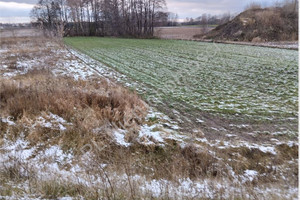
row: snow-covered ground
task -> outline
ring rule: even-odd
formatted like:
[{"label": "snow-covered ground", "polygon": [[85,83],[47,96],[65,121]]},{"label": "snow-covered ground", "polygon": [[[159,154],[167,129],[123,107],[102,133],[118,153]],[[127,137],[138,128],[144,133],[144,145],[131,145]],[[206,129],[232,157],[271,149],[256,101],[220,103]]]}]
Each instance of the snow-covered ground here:
[{"label": "snow-covered ground", "polygon": [[[91,162],[91,157],[88,152],[80,158],[76,157],[70,152],[65,152],[58,146],[51,146],[40,151],[36,146],[32,146],[21,136],[16,141],[11,141],[4,138],[4,144],[0,149],[1,154],[0,161],[0,170],[19,163],[22,175],[26,175],[33,173],[35,178],[41,182],[55,180],[60,182],[76,184],[92,188],[96,187],[105,188],[107,183],[102,179],[96,175],[91,175],[85,167]],[[157,179],[150,180],[141,175],[134,175],[130,177],[131,183],[137,187],[136,190],[143,194],[149,194],[153,197],[159,198],[164,197],[167,193],[170,198],[178,198],[182,199],[189,198],[205,198],[212,199],[221,198],[230,199],[236,196],[243,195],[245,192],[243,185],[256,180],[261,176],[256,170],[245,170],[244,175],[235,175],[228,165],[229,170],[233,176],[214,179],[206,179],[192,180],[188,178],[180,179],[176,182],[169,181],[164,179],[157,180]],[[267,198],[271,196],[278,198],[297,199],[298,188],[291,188],[286,185],[285,188],[269,187],[266,185],[257,185],[254,190],[260,198]],[[128,176],[125,174],[117,174],[113,172],[107,171],[107,174],[112,181],[117,181],[115,187],[128,187]],[[40,199],[33,195],[23,196],[30,190],[30,186],[25,184],[17,186],[25,192],[8,197],[6,196],[0,196],[5,199]],[[104,169],[109,167],[106,163],[101,166]],[[74,199],[71,197],[63,197],[62,199]],[[121,145],[129,145],[123,141]],[[253,199],[249,195],[247,198]],[[67,170],[66,166],[69,166]]]},{"label": "snow-covered ground", "polygon": [[[40,181],[56,180],[62,182],[76,184],[91,188],[106,188],[108,183],[96,176],[88,173],[88,166],[93,162],[88,152],[79,158],[71,151],[64,151],[59,144],[38,148],[44,143],[32,145],[22,133],[15,139],[7,138],[5,133],[0,133],[4,137],[0,139],[0,170],[4,170],[17,164],[20,168],[20,173],[24,175],[34,174],[35,178]],[[272,197],[276,198],[297,199],[298,187],[289,187],[289,185],[258,185],[253,188],[254,196],[251,196],[242,188],[249,183],[254,182],[268,175],[252,169],[245,169],[242,174],[236,174],[230,166],[226,164],[228,175],[216,178],[205,178],[193,180],[189,178],[180,178],[176,181],[161,179],[150,179],[142,175],[132,175],[130,179],[140,193],[163,199],[166,196],[176,199],[194,198],[199,199],[203,198],[214,199],[219,198],[228,199],[246,194],[245,199],[253,199],[255,195],[260,199]],[[217,151],[242,148],[255,149],[264,154],[276,157],[279,153],[276,146],[284,144],[290,147],[298,146],[298,142],[286,140],[279,141],[276,134],[271,134],[271,139],[267,141],[244,141],[233,133],[225,135],[223,140],[210,141],[206,138],[200,129],[195,129],[193,134],[185,133],[177,122],[151,106],[145,122],[141,127],[135,141],[146,146],[166,146],[170,140],[175,141],[183,148],[191,144],[200,150],[209,149],[211,155],[216,155]],[[49,70],[57,76],[70,76],[77,80],[82,79],[87,80],[101,77],[106,79],[111,84],[116,84],[113,80],[120,83],[127,82],[127,86],[139,88],[137,82],[133,81],[128,77],[77,51],[60,47],[54,43],[47,43],[46,47],[51,49],[50,54],[39,58],[17,58],[14,68],[9,67],[5,58],[10,52],[5,48],[0,50],[0,64],[1,78],[10,79],[26,73],[32,69],[54,60],[54,65]],[[50,112],[43,112],[41,115],[21,125],[32,131],[39,127],[48,128],[57,132],[63,132],[74,125],[61,117]],[[100,168],[106,169],[109,177],[116,183],[116,187],[129,190],[128,175],[110,171],[108,165],[103,163]],[[31,186],[25,183],[15,186],[24,192],[15,192],[10,196],[0,195],[0,198],[9,199],[41,199],[38,194],[28,195]],[[126,130],[116,128],[112,131],[113,143],[123,148],[130,148],[133,144],[126,140]],[[21,123],[0,112],[0,121],[10,128],[17,127]],[[297,167],[298,159],[288,161]],[[231,124],[240,128],[246,128],[248,124],[240,125]],[[279,166],[269,166],[270,168],[274,167],[278,170],[286,170]],[[74,198],[66,196],[58,199],[69,200]],[[281,180],[288,180],[284,173],[282,173]],[[206,123],[201,119],[197,119],[199,123]],[[6,184],[16,184],[12,182]]]}]

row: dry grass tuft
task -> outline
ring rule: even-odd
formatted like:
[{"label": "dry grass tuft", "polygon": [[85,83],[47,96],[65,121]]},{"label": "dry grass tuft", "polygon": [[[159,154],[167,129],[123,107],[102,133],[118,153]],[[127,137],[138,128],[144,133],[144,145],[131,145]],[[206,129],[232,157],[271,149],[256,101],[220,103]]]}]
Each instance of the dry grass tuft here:
[{"label": "dry grass tuft", "polygon": [[[101,127],[109,127],[126,129],[134,133],[138,131],[141,123],[142,123],[147,112],[147,106],[136,94],[118,86],[111,86],[105,81],[76,81],[70,78],[55,77],[44,70],[33,70],[33,71],[21,77],[16,81],[6,80],[1,80],[0,95],[0,104],[1,114],[7,116],[12,116],[15,121],[20,121],[24,125],[30,126],[35,121],[33,120],[45,113],[51,113],[59,116],[63,118],[73,125],[62,137],[69,141],[69,137],[78,137],[78,139],[87,138],[86,136],[94,137],[95,129]],[[38,127],[35,131],[30,133],[30,137],[33,141],[38,138],[39,140],[48,139],[47,135],[52,131],[42,127]]]}]

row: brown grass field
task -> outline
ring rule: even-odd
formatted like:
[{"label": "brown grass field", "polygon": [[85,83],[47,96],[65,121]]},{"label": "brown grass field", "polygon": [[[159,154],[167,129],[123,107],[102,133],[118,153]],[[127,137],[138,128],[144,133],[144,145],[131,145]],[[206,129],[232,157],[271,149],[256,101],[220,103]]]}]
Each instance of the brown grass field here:
[{"label": "brown grass field", "polygon": [[207,27],[209,28],[205,29],[201,27],[191,26],[192,27],[187,26],[183,26],[181,27],[157,27],[155,30],[155,36],[164,39],[176,39],[191,40],[195,39],[194,36],[196,35],[203,34],[208,31],[214,29],[211,27]]}]

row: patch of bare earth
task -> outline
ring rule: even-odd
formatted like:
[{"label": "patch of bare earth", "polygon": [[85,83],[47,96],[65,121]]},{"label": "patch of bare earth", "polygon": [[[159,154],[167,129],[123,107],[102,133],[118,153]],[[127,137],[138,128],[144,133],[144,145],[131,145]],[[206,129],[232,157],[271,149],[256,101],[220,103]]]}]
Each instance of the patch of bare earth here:
[{"label": "patch of bare earth", "polygon": [[159,27],[155,28],[155,36],[164,39],[172,39],[187,40],[191,40],[195,39],[194,36],[195,35],[203,34],[212,29],[211,27],[204,28],[199,26],[200,27],[188,27],[182,26],[184,27]]},{"label": "patch of bare earth", "polygon": [[222,140],[208,141],[200,129],[193,134],[177,131],[177,124],[168,117],[145,104],[137,94],[103,77],[104,70],[95,70],[77,54],[66,49],[57,39],[40,37],[15,37],[1,39],[0,69],[1,73],[0,82],[0,199],[58,199],[62,198],[77,199],[277,199],[292,199],[298,196],[298,146],[295,142],[270,138],[271,143],[265,144],[236,140],[234,135],[228,135]]}]

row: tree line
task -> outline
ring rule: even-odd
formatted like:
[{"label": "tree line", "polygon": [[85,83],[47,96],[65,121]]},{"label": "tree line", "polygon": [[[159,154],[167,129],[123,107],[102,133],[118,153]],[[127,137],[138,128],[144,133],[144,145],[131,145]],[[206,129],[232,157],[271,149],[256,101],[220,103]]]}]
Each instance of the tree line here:
[{"label": "tree line", "polygon": [[231,20],[235,17],[235,13],[234,15],[228,12],[228,13],[221,14],[219,15],[215,15],[207,14],[205,13],[200,16],[196,18],[186,18],[184,22],[181,24],[186,25],[200,25],[204,26],[209,25],[219,25],[224,24]]},{"label": "tree line", "polygon": [[154,28],[161,20],[162,12],[166,5],[164,0],[40,0],[31,12],[31,18],[46,31],[48,31],[56,35],[71,36],[108,36],[141,37],[152,37],[154,33]]}]

